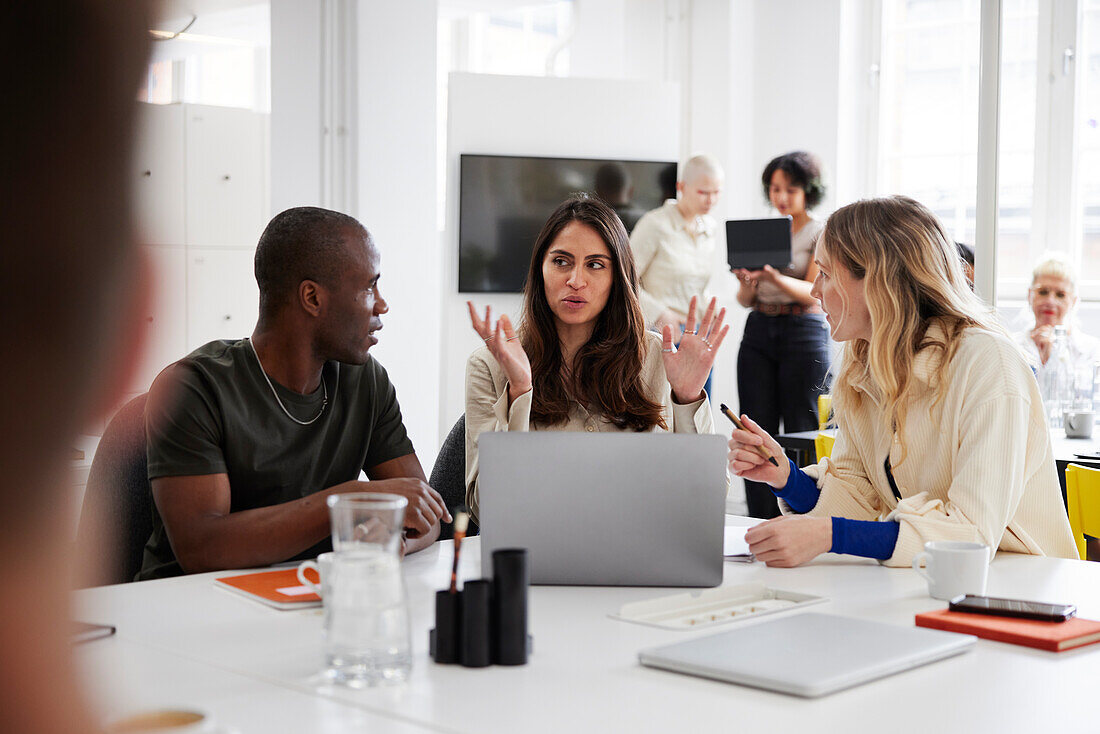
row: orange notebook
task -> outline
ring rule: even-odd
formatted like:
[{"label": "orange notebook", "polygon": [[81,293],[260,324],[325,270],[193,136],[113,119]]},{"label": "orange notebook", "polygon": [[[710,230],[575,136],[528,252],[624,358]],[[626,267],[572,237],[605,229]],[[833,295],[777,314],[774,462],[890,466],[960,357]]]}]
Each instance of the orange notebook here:
[{"label": "orange notebook", "polygon": [[[214,582],[229,590],[278,609],[300,609],[321,606],[321,599],[310,587],[302,585],[297,576],[297,567],[289,568],[218,578]],[[316,571],[306,571],[312,580],[316,575]]]},{"label": "orange notebook", "polygon": [[941,610],[915,615],[916,626],[974,635],[982,638],[1057,652],[1100,642],[1100,621],[1078,618],[1072,618],[1064,622],[1051,622]]}]

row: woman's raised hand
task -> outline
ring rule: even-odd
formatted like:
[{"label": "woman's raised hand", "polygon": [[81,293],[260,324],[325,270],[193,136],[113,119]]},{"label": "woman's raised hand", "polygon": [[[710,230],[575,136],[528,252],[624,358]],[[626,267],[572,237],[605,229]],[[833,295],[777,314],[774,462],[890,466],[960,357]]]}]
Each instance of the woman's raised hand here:
[{"label": "woman's raised hand", "polygon": [[515,332],[508,316],[503,314],[493,326],[491,319],[491,308],[486,306],[484,319],[480,319],[472,301],[467,302],[473,328],[484,341],[491,353],[504,370],[509,382],[509,403],[531,389],[532,379],[530,362]]},{"label": "woman's raised hand", "polygon": [[664,326],[662,332],[663,341],[662,354],[667,378],[672,388],[674,399],[682,405],[703,399],[703,389],[719,348],[729,330],[729,326],[722,327],[727,309],[722,309],[715,318],[716,299],[712,298],[701,322],[697,327],[696,312],[697,298],[693,297],[690,304],[685,329],[677,350],[673,345],[673,335],[670,326]]}]

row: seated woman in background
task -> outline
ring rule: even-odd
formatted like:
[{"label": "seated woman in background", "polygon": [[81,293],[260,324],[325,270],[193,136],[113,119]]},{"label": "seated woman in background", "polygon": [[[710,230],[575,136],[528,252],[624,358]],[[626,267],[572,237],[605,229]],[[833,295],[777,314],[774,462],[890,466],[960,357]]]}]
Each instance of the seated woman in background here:
[{"label": "seated woman in background", "polygon": [[751,551],[770,566],[796,566],[828,551],[881,559],[889,566],[908,566],[927,540],[977,541],[1009,552],[1077,558],[1061,496],[1049,434],[1037,385],[1021,352],[968,287],[955,246],[931,211],[910,198],[893,197],[856,202],[835,212],[828,220],[814,257],[820,270],[812,291],[822,304],[834,338],[844,346],[833,390],[833,408],[839,431],[831,457],[801,471],[788,461],[775,468],[753,450],[761,445],[782,456],[776,441],[749,419],[745,431],[733,431],[728,462],[733,473],[772,486],[785,515],[750,529],[746,535]]},{"label": "seated woman in background", "polygon": [[[1074,369],[1087,368],[1089,372],[1088,379],[1092,383],[1091,367],[1100,357],[1100,341],[1073,328],[1070,317],[1078,299],[1076,292],[1076,273],[1068,261],[1058,255],[1047,255],[1033,269],[1033,280],[1028,292],[1028,304],[1034,317],[1034,326],[1016,334],[1016,339],[1034,367],[1042,391],[1050,383],[1049,376],[1055,369],[1055,364],[1050,361],[1055,335],[1055,327],[1063,325],[1067,327],[1067,360]],[[1044,393],[1044,398],[1049,399],[1055,397]]]},{"label": "seated woman in background", "polygon": [[680,433],[713,433],[713,421],[704,386],[717,352],[730,327],[724,326],[725,308],[715,316],[716,300],[712,299],[700,323],[693,298],[687,316],[687,327],[678,349],[673,347],[673,330],[666,324],[660,337],[647,331],[638,298],[638,279],[625,228],[612,209],[597,199],[581,195],[568,199],[553,212],[536,239],[525,289],[523,317],[517,333],[506,314],[493,325],[488,307],[483,320],[474,305],[468,302],[472,326],[486,343],[469,357],[466,372],[466,502],[475,520],[478,514],[478,437],[485,431],[563,430],[572,431],[672,431]]}]

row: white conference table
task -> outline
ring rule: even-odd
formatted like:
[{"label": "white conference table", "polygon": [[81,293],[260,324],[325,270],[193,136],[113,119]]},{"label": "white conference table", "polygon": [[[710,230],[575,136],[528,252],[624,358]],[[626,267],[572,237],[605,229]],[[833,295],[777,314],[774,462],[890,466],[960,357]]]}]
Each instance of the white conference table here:
[{"label": "white conference table", "polygon": [[[683,592],[677,589],[532,586],[528,610],[535,649],[528,666],[475,669],[433,664],[427,653],[427,630],[433,625],[433,592],[449,583],[452,544],[446,541],[404,560],[413,633],[414,667],[405,685],[362,690],[335,688],[317,684],[322,659],[320,610],[277,611],[214,586],[213,578],[226,572],[84,590],[75,594],[77,619],[117,625],[117,635],[77,646],[77,662],[93,696],[107,715],[168,705],[202,707],[241,734],[362,731],[379,732],[747,731],[842,730],[854,732],[1009,731],[1055,731],[1062,726],[1100,728],[1100,716],[1095,701],[1100,681],[1100,645],[1058,654],[984,640],[968,653],[813,701],[645,668],[637,663],[637,650],[759,622],[748,620],[694,632],[663,630],[608,618],[624,603]],[[829,597],[811,610],[912,626],[914,614],[946,606],[927,596],[926,582],[915,573],[848,556],[826,556],[798,569],[770,569],[759,563],[726,562],[724,584],[756,583]],[[999,554],[991,564],[987,594],[1077,604],[1081,616],[1100,620],[1100,563]],[[479,577],[479,539],[463,544],[462,578]],[[728,525],[753,522],[729,515]]]}]

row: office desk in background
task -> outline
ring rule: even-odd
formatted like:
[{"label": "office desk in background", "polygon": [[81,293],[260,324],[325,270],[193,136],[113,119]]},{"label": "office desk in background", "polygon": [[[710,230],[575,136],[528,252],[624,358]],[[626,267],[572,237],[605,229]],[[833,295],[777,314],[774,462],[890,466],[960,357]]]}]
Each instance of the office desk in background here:
[{"label": "office desk in background", "polygon": [[[637,663],[638,649],[732,629],[731,624],[697,632],[679,632],[621,622],[607,617],[623,604],[681,592],[677,589],[540,586],[530,590],[530,625],[535,650],[527,667],[472,669],[432,664],[427,655],[427,632],[433,621],[433,592],[448,583],[452,546],[449,540],[404,560],[413,629],[414,669],[405,686],[357,691],[318,687],[315,676],[321,665],[321,611],[279,612],[215,587],[212,574],[83,590],[75,595],[79,618],[117,625],[116,636],[77,647],[78,663],[94,697],[116,713],[165,704],[202,706],[243,734],[370,731],[375,732],[699,732],[744,731],[952,732],[1084,730],[1096,724],[1095,685],[1100,664],[1100,646],[1058,654],[981,640],[972,652],[817,700],[808,700],[644,668]],[[830,597],[814,610],[910,626],[915,614],[945,606],[927,596],[926,582],[910,569],[890,569],[863,558],[827,556],[798,569],[770,569],[761,564],[726,563],[724,584],[762,582],[773,587]],[[1100,618],[1100,564],[1000,554],[990,567],[988,594],[1077,604],[1083,617]],[[480,571],[479,538],[464,543],[461,576],[474,579]]]}]

